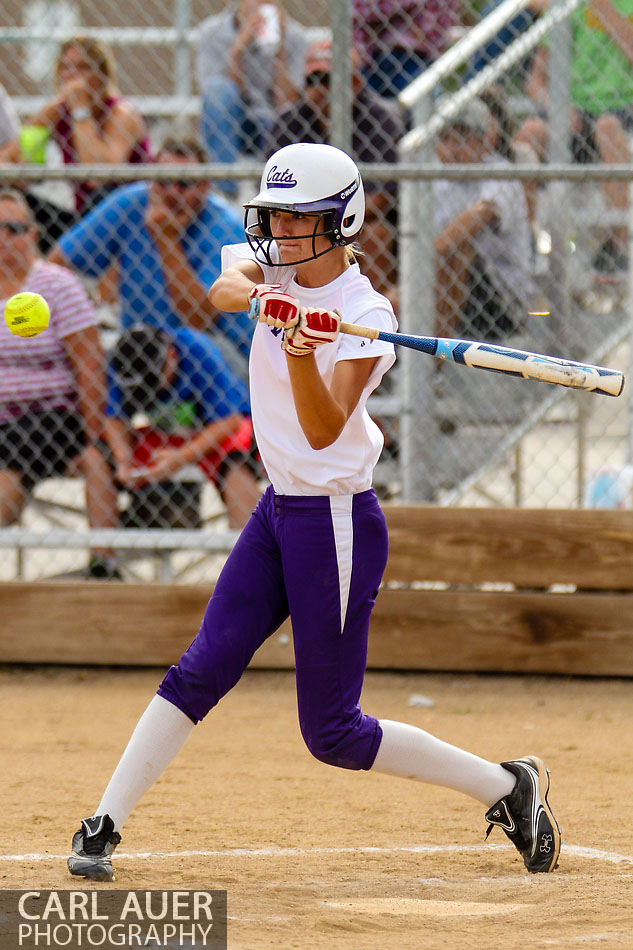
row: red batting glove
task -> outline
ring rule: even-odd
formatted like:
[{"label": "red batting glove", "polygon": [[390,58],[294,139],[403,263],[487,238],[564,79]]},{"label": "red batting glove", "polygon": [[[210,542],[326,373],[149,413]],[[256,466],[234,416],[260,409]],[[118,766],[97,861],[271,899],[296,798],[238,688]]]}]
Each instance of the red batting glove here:
[{"label": "red batting glove", "polygon": [[249,295],[249,301],[257,300],[259,305],[258,316],[258,321],[279,329],[293,327],[298,323],[301,306],[298,299],[279,290],[281,284],[259,284],[254,286]]},{"label": "red batting glove", "polygon": [[313,352],[319,344],[332,343],[337,340],[340,330],[341,319],[338,312],[319,309],[310,310],[306,308],[301,308],[299,323],[286,330],[282,347],[289,355],[297,357],[305,356]]}]

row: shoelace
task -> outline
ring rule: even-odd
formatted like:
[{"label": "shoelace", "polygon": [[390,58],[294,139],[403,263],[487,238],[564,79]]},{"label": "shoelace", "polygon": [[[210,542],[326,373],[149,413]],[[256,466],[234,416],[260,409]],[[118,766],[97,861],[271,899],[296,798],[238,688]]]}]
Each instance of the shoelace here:
[{"label": "shoelace", "polygon": [[84,835],[83,851],[87,854],[93,856],[101,854],[105,851],[107,844],[117,844],[120,838],[116,832],[110,833],[104,830],[99,833],[92,835]]},{"label": "shoelace", "polygon": [[106,835],[102,833],[102,834],[91,836],[84,836],[83,849],[85,853],[94,856],[103,853],[107,840]]}]

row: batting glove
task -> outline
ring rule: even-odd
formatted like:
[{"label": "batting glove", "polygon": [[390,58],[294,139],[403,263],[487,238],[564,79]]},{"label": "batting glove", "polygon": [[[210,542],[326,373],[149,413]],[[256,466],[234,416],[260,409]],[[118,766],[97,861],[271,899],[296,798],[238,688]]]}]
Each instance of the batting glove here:
[{"label": "batting glove", "polygon": [[335,342],[339,336],[341,319],[337,311],[329,311],[321,309],[310,310],[306,308],[301,308],[299,322],[285,331],[282,347],[291,356],[299,357],[308,355],[314,351],[319,344]]},{"label": "batting glove", "polygon": [[258,321],[279,329],[289,328],[298,324],[301,306],[299,300],[291,295],[280,291],[281,284],[259,284],[254,286],[249,295],[251,316],[256,316]]}]

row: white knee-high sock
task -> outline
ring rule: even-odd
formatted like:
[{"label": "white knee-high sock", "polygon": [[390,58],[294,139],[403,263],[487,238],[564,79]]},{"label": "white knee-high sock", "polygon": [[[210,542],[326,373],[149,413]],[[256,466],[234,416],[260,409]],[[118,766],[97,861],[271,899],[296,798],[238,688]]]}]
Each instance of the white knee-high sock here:
[{"label": "white knee-high sock", "polygon": [[180,709],[157,694],[151,701],[140,719],[110,780],[95,815],[110,814],[116,830],[120,831],[123,824],[137,803],[181,749],[195,725]]},{"label": "white knee-high sock", "polygon": [[444,742],[414,726],[388,720],[379,720],[383,736],[372,770],[447,787],[464,793],[478,800],[488,807],[512,791],[516,782],[515,776],[499,764],[493,763]]}]

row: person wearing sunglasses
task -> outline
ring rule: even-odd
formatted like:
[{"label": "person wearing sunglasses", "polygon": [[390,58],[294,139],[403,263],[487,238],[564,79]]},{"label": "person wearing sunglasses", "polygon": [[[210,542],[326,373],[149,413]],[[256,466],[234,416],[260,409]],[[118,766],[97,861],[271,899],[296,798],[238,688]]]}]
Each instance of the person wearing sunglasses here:
[{"label": "person wearing sunglasses", "polygon": [[[77,35],[63,43],[55,66],[56,95],[29,121],[32,126],[46,128],[59,147],[65,164],[135,163],[152,161],[151,148],[146,122],[132,103],[120,94],[117,85],[117,70],[112,53],[107,45],[90,37]],[[78,181],[73,183],[76,212],[84,215],[99,199],[116,186],[112,183]],[[2,155],[2,161],[19,162],[23,160],[19,139],[15,137]]]},{"label": "person wearing sunglasses", "polygon": [[[37,229],[25,197],[16,190],[1,190],[0,195],[0,306],[3,310],[8,298],[19,292],[40,293],[47,301],[51,311],[50,325],[36,337],[25,339],[12,335],[3,320],[0,326],[0,525],[16,523],[33,487],[43,478],[80,473],[85,479],[87,516],[91,528],[116,527],[118,520],[116,495],[110,471],[99,446],[105,426],[105,359],[99,341],[95,311],[79,281],[71,272],[41,260],[37,253]],[[94,550],[86,575],[100,579],[121,578],[111,549]]]},{"label": "person wearing sunglasses", "polygon": [[[30,119],[26,130],[42,133],[45,137],[44,141],[53,140],[61,153],[65,165],[86,164],[138,164],[152,161],[152,148],[147,123],[136,107],[118,88],[116,63],[108,45],[92,37],[76,34],[62,43],[54,69],[55,93]],[[72,211],[45,187],[31,187],[25,192],[40,229],[40,249],[46,254],[68,227],[117,187],[116,181],[79,180],[71,182],[74,207]],[[35,160],[17,132],[0,150],[0,161],[12,163]]]},{"label": "person wearing sunglasses", "polygon": [[[312,43],[306,56],[304,89],[301,98],[279,114],[269,134],[267,156],[285,146],[302,141],[315,144],[328,143],[330,136],[330,72],[332,61],[331,41],[325,40]],[[403,119],[394,103],[379,96],[370,89],[361,73],[361,59],[355,49],[352,53],[352,156],[358,162],[395,164],[398,160],[397,145],[405,130]],[[376,289],[385,294],[394,302],[396,294],[395,247],[397,191],[396,182],[383,182],[366,179],[365,186],[367,203],[364,229],[360,244],[364,255],[361,267]]]},{"label": "person wearing sunglasses", "polygon": [[122,330],[142,322],[166,330],[176,330],[184,326],[210,333],[235,368],[244,375],[253,327],[246,314],[227,316],[209,303],[206,292],[220,272],[220,252],[224,244],[242,240],[243,230],[239,216],[223,198],[213,193],[209,180],[188,178],[186,172],[206,161],[205,152],[196,140],[167,138],[159,151],[155,162],[166,171],[164,178],[123,186],[109,196],[64,235],[50,255],[50,260],[67,265],[86,275],[97,278],[113,263],[117,261]]}]

